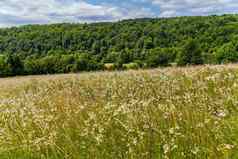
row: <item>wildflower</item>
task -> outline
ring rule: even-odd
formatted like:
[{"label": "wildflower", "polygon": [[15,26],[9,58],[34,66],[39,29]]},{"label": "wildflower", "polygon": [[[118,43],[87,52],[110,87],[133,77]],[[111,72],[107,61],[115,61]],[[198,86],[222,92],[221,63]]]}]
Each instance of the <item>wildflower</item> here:
[{"label": "wildflower", "polygon": [[222,110],[221,110],[217,112],[216,115],[218,117],[223,118],[227,116],[226,112]]},{"label": "wildflower", "polygon": [[174,128],[170,128],[169,130],[169,134],[171,134],[171,135],[175,133],[175,129]]},{"label": "wildflower", "polygon": [[170,151],[170,146],[168,144],[164,144],[166,145],[163,145],[163,149],[165,155],[166,154]]},{"label": "wildflower", "polygon": [[198,147],[196,147],[190,151],[195,155],[197,155],[200,150]]},{"label": "wildflower", "polygon": [[229,144],[224,144],[224,148],[228,150],[230,150],[234,148],[236,146]]}]

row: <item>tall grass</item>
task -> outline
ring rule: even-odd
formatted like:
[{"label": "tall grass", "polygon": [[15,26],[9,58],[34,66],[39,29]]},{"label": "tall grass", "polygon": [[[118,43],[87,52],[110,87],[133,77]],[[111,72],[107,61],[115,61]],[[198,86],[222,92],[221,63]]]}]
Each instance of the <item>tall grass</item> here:
[{"label": "tall grass", "polygon": [[144,71],[137,71],[106,73],[92,73],[77,75],[64,75],[1,79],[0,84],[0,159],[7,159],[207,159],[238,159],[238,67],[234,66],[207,66],[192,68],[173,68]]}]

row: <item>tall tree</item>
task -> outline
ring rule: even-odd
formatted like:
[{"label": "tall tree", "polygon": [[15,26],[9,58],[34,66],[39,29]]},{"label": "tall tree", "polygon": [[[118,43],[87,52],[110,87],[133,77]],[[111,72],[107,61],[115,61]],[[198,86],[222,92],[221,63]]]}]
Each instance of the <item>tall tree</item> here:
[{"label": "tall tree", "polygon": [[178,55],[177,62],[177,64],[181,66],[189,64],[194,65],[203,64],[203,59],[201,50],[198,40],[194,39],[188,39],[185,43],[181,51]]}]

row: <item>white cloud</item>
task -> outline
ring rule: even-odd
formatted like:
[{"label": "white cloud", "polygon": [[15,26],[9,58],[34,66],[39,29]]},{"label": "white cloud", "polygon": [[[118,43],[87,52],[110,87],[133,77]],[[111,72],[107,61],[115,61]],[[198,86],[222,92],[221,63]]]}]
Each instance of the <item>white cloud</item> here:
[{"label": "white cloud", "polygon": [[83,22],[106,21],[112,21],[121,19],[143,17],[148,16],[152,16],[149,10],[145,9],[140,10],[136,9],[131,9],[121,8],[117,6],[109,5],[105,4],[99,5],[94,5],[82,0],[66,0],[68,1],[62,0],[0,0],[0,26],[8,26],[21,24],[38,23],[47,23],[70,22]]},{"label": "white cloud", "polygon": [[163,17],[179,16],[188,15],[203,15],[214,14],[233,13],[238,12],[238,0],[111,0],[113,1],[98,0],[96,4],[91,4],[86,0],[0,0],[0,27],[25,24],[42,24],[49,23],[72,22],[84,22],[107,21],[113,21],[123,19],[133,18],[150,17],[158,16]]},{"label": "white cloud", "polygon": [[201,15],[216,14],[229,13],[233,13],[238,11],[238,1],[236,0],[147,0],[150,1],[155,5],[159,6],[160,10],[160,16],[171,16],[190,15]]}]

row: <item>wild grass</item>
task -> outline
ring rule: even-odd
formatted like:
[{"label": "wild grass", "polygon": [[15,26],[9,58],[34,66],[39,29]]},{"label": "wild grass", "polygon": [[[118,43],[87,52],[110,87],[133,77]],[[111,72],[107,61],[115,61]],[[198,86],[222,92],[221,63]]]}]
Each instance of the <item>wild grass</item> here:
[{"label": "wild grass", "polygon": [[85,73],[76,75],[35,76],[0,79],[0,159],[7,159],[234,159],[238,158],[238,66],[233,65],[229,66],[213,66],[182,68],[172,68],[141,71]]}]

